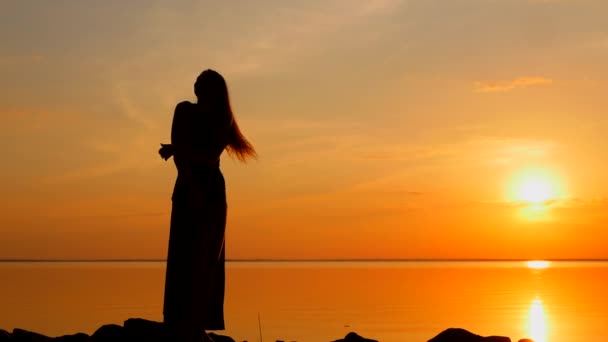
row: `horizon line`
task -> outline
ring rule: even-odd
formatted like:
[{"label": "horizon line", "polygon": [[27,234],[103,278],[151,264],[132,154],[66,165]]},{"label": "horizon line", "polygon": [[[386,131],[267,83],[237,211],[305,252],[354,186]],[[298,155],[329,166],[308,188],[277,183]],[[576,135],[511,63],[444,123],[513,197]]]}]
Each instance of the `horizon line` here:
[{"label": "horizon line", "polygon": [[[538,261],[561,262],[607,262],[608,258],[556,258],[550,259],[492,258],[330,258],[326,259],[320,258],[296,258],[292,259],[288,258],[250,258],[246,259],[242,258],[236,258],[232,259],[226,259],[226,262],[291,262],[299,263],[312,262],[411,262],[519,262]],[[41,258],[7,258],[0,259],[0,263],[17,263],[21,262],[44,263],[50,263],[54,262],[61,263],[101,263],[106,262],[110,263],[129,262],[166,262],[165,258],[159,259],[151,258],[137,259],[133,258],[129,259],[118,258],[104,259],[69,259],[51,258],[47,259]]]}]

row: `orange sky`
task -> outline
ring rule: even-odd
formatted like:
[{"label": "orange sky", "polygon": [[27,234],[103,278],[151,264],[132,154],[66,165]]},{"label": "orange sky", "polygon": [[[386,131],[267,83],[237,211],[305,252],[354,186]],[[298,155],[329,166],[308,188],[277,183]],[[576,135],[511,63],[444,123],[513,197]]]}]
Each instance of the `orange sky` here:
[{"label": "orange sky", "polygon": [[[193,99],[192,84],[200,70],[213,67],[227,78],[238,123],[259,151],[260,160],[244,165],[224,157],[222,168],[227,180],[229,201],[228,258],[607,258],[608,186],[606,154],[608,65],[608,1],[504,0],[405,1],[391,0],[218,3],[158,0],[140,4],[109,0],[92,5],[74,1],[58,3],[9,2],[1,3],[0,45],[0,113],[2,120],[2,167],[0,171],[0,258],[163,258],[166,254],[171,193],[176,170],[157,156],[159,142],[168,142],[173,107],[181,100]],[[542,204],[531,205],[524,194],[537,186],[546,190]],[[539,183],[525,186],[527,176],[541,173]]]}]

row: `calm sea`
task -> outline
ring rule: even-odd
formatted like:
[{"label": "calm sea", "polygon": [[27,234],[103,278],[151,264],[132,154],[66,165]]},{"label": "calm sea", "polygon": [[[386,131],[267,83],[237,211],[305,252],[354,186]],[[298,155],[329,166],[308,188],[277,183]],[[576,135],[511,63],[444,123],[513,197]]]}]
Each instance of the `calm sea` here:
[{"label": "calm sea", "polygon": [[[553,262],[548,265],[529,265],[525,262],[228,262],[227,267],[227,289],[225,306],[227,327],[225,332],[238,340],[260,341],[260,334],[263,341],[328,341],[340,338],[350,331],[382,341],[426,341],[447,327],[461,327],[482,335],[506,335],[516,341],[524,337],[532,337],[537,342],[608,341],[608,262]],[[100,325],[111,323],[120,324],[131,316],[161,321],[165,263],[161,262],[2,262],[0,266],[0,328],[8,330],[18,327],[54,336],[79,332],[93,333]]]}]

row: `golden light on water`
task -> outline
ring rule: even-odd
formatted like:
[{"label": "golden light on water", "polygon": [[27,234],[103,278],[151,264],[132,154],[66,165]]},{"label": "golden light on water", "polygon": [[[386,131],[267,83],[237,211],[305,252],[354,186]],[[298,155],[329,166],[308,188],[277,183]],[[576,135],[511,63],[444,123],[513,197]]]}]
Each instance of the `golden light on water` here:
[{"label": "golden light on water", "polygon": [[549,327],[547,318],[542,301],[538,297],[532,301],[529,311],[528,320],[528,335],[533,341],[538,342],[547,342],[548,330]]},{"label": "golden light on water", "polygon": [[544,269],[549,267],[550,266],[550,262],[549,261],[541,260],[532,260],[526,262],[528,268],[535,269]]}]

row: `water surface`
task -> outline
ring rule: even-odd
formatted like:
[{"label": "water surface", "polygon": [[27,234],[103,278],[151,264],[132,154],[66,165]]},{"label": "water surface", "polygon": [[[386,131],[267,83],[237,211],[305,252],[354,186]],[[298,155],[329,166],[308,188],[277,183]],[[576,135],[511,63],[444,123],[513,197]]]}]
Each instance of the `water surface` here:
[{"label": "water surface", "polygon": [[[530,268],[525,262],[227,262],[226,333],[238,340],[260,341],[260,322],[263,341],[327,341],[339,338],[351,331],[383,341],[426,341],[447,327],[462,327],[483,335],[506,335],[516,341],[524,337],[532,337],[538,342],[573,342],[608,340],[608,262],[554,262],[544,269]],[[121,324],[126,318],[137,317],[161,321],[165,263],[161,262],[58,262],[48,263],[0,262],[0,328],[9,330],[19,327],[53,336],[78,332],[92,333],[101,325],[111,323]]]}]

